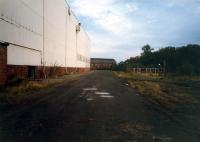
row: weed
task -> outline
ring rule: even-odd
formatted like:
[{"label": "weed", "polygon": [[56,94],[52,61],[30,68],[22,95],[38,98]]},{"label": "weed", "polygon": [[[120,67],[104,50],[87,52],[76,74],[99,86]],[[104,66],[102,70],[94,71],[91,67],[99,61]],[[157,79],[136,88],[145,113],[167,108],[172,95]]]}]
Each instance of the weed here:
[{"label": "weed", "polygon": [[11,105],[15,105],[25,103],[41,97],[45,95],[37,92],[47,89],[51,87],[56,87],[56,85],[58,85],[64,82],[68,84],[70,84],[77,80],[78,80],[81,75],[68,75],[59,78],[53,79],[48,79],[41,81],[26,81],[21,83],[16,86],[11,86],[5,89],[5,90],[1,96],[0,97],[0,104]]},{"label": "weed", "polygon": [[[179,105],[195,104],[197,102],[190,91],[191,87],[195,86],[194,84],[196,84],[200,82],[198,79],[200,78],[198,77],[185,77],[187,76],[182,77],[178,77],[166,76],[168,77],[150,75],[144,74],[136,74],[129,72],[114,72],[118,77],[124,81],[128,81],[131,87],[135,89],[141,95],[149,102],[166,110],[174,111]],[[190,85],[190,83],[193,84],[193,86]],[[190,87],[188,87],[188,83],[189,85]],[[187,88],[186,86],[187,83]]]}]

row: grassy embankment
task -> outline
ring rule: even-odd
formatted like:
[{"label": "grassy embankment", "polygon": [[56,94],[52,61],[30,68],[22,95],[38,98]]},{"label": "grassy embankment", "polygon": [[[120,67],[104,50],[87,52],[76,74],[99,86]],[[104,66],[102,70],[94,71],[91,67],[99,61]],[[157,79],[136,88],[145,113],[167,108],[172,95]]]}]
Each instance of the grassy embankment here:
[{"label": "grassy embankment", "polygon": [[171,112],[176,111],[177,108],[185,106],[189,106],[194,105],[198,103],[198,95],[200,92],[200,76],[192,77],[184,76],[186,77],[179,77],[165,76],[167,77],[150,74],[137,74],[130,72],[114,72],[123,82],[128,84],[133,88],[142,96],[152,104],[163,111],[167,112]]},{"label": "grassy embankment", "polygon": [[82,74],[75,74],[71,75],[67,75],[65,76],[52,79],[47,79],[39,81],[23,81],[23,82],[19,84],[14,86],[6,87],[4,91],[2,92],[0,92],[0,104],[9,105],[15,105],[19,104],[26,103],[39,98],[45,96],[45,93],[40,93],[40,91],[44,91],[53,87],[59,86],[60,85],[64,83],[67,85],[65,86],[69,86],[79,79]]}]

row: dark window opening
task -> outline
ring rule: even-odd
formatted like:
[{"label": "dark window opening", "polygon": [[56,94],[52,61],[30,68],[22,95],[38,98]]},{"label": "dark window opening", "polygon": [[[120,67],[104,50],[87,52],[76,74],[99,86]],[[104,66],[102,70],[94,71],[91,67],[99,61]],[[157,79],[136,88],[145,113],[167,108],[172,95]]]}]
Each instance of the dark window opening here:
[{"label": "dark window opening", "polygon": [[33,79],[34,81],[35,77],[35,72],[36,68],[33,66],[29,66],[28,69],[28,77],[29,79]]}]

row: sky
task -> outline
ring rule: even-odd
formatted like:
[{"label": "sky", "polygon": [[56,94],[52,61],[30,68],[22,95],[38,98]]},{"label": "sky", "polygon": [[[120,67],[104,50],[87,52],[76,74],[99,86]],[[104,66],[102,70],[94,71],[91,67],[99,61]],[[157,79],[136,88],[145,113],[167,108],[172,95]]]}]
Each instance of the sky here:
[{"label": "sky", "polygon": [[69,5],[71,6],[76,16],[77,16],[85,30],[88,34],[91,40],[91,56],[101,58],[114,58],[119,62],[129,58],[137,56],[141,54],[141,50],[142,46],[148,44],[156,50],[168,46],[180,46],[190,44],[200,44],[200,0],[68,0]]}]

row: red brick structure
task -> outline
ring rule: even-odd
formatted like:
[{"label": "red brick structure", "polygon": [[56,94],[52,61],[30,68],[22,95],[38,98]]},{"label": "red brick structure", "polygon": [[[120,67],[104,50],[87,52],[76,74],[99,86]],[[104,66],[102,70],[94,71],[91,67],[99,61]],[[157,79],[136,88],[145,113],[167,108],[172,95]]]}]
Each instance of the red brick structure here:
[{"label": "red brick structure", "polygon": [[[27,66],[13,65],[9,65],[3,64],[5,65],[4,72],[4,76],[3,76],[0,74],[3,78],[2,81],[1,85],[5,85],[8,80],[11,79],[15,78],[22,79],[29,79],[34,80],[46,78],[51,77],[61,76],[72,73],[82,73],[89,72],[90,70],[90,68],[74,68],[56,67],[48,67],[36,66],[38,67],[32,66]],[[30,73],[30,71],[32,68],[33,74]]]},{"label": "red brick structure", "polygon": [[116,65],[116,61],[114,59],[110,59],[96,58],[91,58],[91,69],[94,70],[110,70],[114,64],[115,65]]},{"label": "red brick structure", "polygon": [[7,68],[7,46],[9,45],[2,43],[0,43],[0,86],[6,85],[5,84],[5,83],[7,79],[7,74],[6,76]]},{"label": "red brick structure", "polygon": [[27,78],[28,74],[28,66],[19,66],[11,65],[7,65],[7,74],[6,72],[7,76],[8,80],[9,79],[17,76],[18,77],[22,79]]}]

